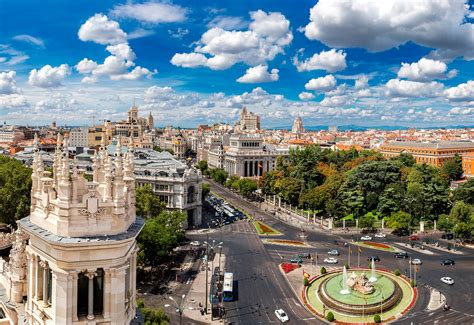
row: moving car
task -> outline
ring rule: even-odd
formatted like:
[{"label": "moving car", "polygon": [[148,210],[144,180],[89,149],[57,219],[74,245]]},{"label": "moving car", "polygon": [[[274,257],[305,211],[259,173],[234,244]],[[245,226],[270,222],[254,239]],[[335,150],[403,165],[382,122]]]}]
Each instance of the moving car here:
[{"label": "moving car", "polygon": [[277,309],[276,311],[275,309],[275,314],[278,319],[283,323],[290,321],[288,316],[284,311],[283,309]]},{"label": "moving car", "polygon": [[408,238],[412,241],[419,241],[420,240],[419,236],[415,235],[412,235]]},{"label": "moving car", "polygon": [[421,265],[422,263],[420,259],[418,258],[414,258],[416,259],[412,259],[411,262],[412,265]]},{"label": "moving car", "polygon": [[407,252],[398,252],[393,255],[397,258],[408,258],[409,256]]},{"label": "moving car", "polygon": [[338,256],[339,254],[338,250],[330,250],[329,252],[328,250],[328,255],[333,255]]},{"label": "moving car", "polygon": [[368,258],[368,262],[369,261],[375,260],[373,261],[379,262],[380,260],[381,259],[377,256],[373,255],[374,256],[369,256]]},{"label": "moving car", "polygon": [[309,253],[301,253],[297,255],[299,256],[298,257],[302,259],[304,258],[309,259],[311,258],[311,254]]},{"label": "moving car", "polygon": [[451,259],[445,259],[441,261],[441,264],[444,265],[455,265],[455,261]]},{"label": "moving car", "polygon": [[191,244],[189,245],[194,246],[200,246],[200,242],[198,241],[193,241],[189,243]]},{"label": "moving car", "polygon": [[338,262],[337,258],[331,257],[326,258],[324,259],[324,263],[333,264],[337,264]]},{"label": "moving car", "polygon": [[372,240],[372,237],[367,235],[366,236],[362,236],[361,239],[361,240],[365,241],[369,241]]},{"label": "moving car", "polygon": [[447,284],[452,285],[454,284],[454,280],[452,278],[448,277],[442,277],[441,280],[442,282]]},{"label": "moving car", "polygon": [[301,258],[299,257],[294,258],[290,259],[290,262],[293,263],[301,264],[303,262]]},{"label": "moving car", "polygon": [[387,236],[383,233],[377,233],[373,236],[376,238],[384,238]]}]

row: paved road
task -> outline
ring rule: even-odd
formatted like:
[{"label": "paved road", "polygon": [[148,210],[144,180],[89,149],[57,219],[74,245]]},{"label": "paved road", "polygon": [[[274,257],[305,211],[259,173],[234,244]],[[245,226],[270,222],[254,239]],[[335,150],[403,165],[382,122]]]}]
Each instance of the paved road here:
[{"label": "paved road", "polygon": [[[226,263],[227,270],[233,271],[239,283],[239,299],[228,306],[228,319],[236,324],[270,324],[278,321],[273,313],[276,308],[282,308],[287,311],[294,324],[306,323],[319,324],[319,320],[311,319],[312,315],[300,305],[299,301],[278,269],[277,264],[303,252],[318,253],[320,264],[327,255],[328,250],[337,249],[342,253],[339,257],[341,263],[348,260],[348,248],[343,247],[343,242],[352,240],[350,235],[334,235],[323,231],[308,232],[306,240],[315,248],[303,248],[263,245],[250,223],[242,221],[225,227],[223,232],[225,251],[229,256]],[[403,248],[414,258],[420,258],[423,262],[417,275],[419,287],[419,299],[410,313],[396,322],[402,324],[434,324],[474,324],[474,310],[473,306],[474,288],[474,251],[466,249],[467,255],[457,255],[430,248],[434,255],[421,254],[408,248]],[[212,190],[234,205],[243,209],[248,213],[264,221],[285,234],[282,238],[293,239],[301,239],[301,230],[273,218],[271,214],[261,210],[254,204],[246,201],[236,194],[217,184],[210,182]],[[360,258],[360,266],[368,265],[367,256],[378,255],[381,259],[380,266],[392,270],[398,268],[404,274],[409,275],[408,259],[395,259],[392,253],[364,248]],[[440,310],[432,312],[426,310],[429,299],[429,290],[425,284],[440,290],[447,298],[448,303],[452,308],[450,312]],[[390,243],[401,242],[400,238],[390,235],[383,239],[376,239],[377,241]],[[440,261],[444,258],[453,258],[456,262],[456,266],[441,266]],[[450,276],[457,282],[452,286],[444,284],[439,279],[444,276]],[[356,249],[352,250],[351,265],[357,265]],[[220,236],[218,232],[215,236]]]}]

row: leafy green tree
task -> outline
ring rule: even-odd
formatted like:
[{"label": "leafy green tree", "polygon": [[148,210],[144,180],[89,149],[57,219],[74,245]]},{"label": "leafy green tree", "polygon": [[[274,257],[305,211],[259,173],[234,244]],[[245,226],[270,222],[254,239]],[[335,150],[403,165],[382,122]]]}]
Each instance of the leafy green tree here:
[{"label": "leafy green tree", "polygon": [[237,190],[237,183],[240,178],[238,175],[231,175],[227,180],[225,184],[226,187],[231,188]]},{"label": "leafy green tree", "polygon": [[401,154],[393,158],[392,157],[392,161],[398,162],[403,166],[407,167],[411,167],[416,164],[416,161],[414,157],[409,153],[401,153]]},{"label": "leafy green tree", "polygon": [[440,215],[437,222],[437,228],[442,231],[448,232],[452,231],[453,228],[455,224],[455,221],[447,215],[443,214],[444,215]]},{"label": "leafy green tree", "polygon": [[224,169],[220,168],[215,168],[209,170],[211,178],[218,183],[224,185],[227,179],[228,175],[226,171]]},{"label": "leafy green tree", "polygon": [[449,217],[453,219],[456,222],[467,222],[469,221],[472,214],[474,214],[474,207],[462,201],[457,201],[451,210]]},{"label": "leafy green tree", "polygon": [[186,220],[186,216],[183,212],[175,211],[171,212],[167,211],[163,211],[158,215],[146,220],[144,227],[138,238],[138,244],[140,248],[139,255],[140,263],[144,265],[155,266],[165,259],[172,251],[184,238],[184,234],[183,225]]},{"label": "leafy green tree", "polygon": [[145,307],[144,303],[141,299],[137,300],[137,306],[144,318],[144,324],[147,325],[165,325],[169,324],[170,319],[165,313],[163,309],[156,309],[148,307]]},{"label": "leafy green tree", "polygon": [[203,174],[208,168],[208,162],[206,160],[202,160],[197,163],[197,167]]},{"label": "leafy green tree", "polygon": [[458,180],[463,176],[462,162],[462,158],[460,156],[456,154],[454,158],[445,162],[445,164],[441,167],[441,171],[442,175],[448,179],[449,181]]},{"label": "leafy green tree", "polygon": [[402,211],[398,211],[391,214],[387,221],[387,226],[395,230],[408,230],[411,224],[411,215],[407,213]]},{"label": "leafy green tree", "polygon": [[282,179],[281,184],[280,196],[281,196],[283,200],[289,203],[295,207],[298,203],[300,194],[302,190],[304,185],[302,181],[296,178],[290,177],[286,177]]},{"label": "leafy green tree", "polygon": [[377,218],[372,212],[370,212],[359,218],[359,227],[365,229],[369,229],[373,228],[375,222]]},{"label": "leafy green tree", "polygon": [[457,201],[463,201],[468,204],[474,205],[474,178],[470,178],[467,182],[459,186],[459,188],[454,191],[453,196],[454,200]]},{"label": "leafy green tree", "polygon": [[202,201],[204,201],[204,200],[209,193],[210,193],[211,189],[210,190],[210,185],[205,183],[202,183]]},{"label": "leafy green tree", "polygon": [[387,216],[394,212],[401,210],[403,206],[403,202],[405,195],[405,188],[404,183],[398,182],[387,185],[384,191],[380,197],[377,209],[383,215]]},{"label": "leafy green tree", "polygon": [[136,212],[138,216],[145,218],[149,218],[154,217],[160,214],[165,207],[165,202],[160,201],[159,196],[155,195],[150,185],[148,184],[141,187],[136,187]]},{"label": "leafy green tree", "polygon": [[30,209],[31,178],[31,169],[23,165],[17,160],[4,156],[0,156],[0,221],[16,228],[16,221],[29,215]]},{"label": "leafy green tree", "polygon": [[244,196],[247,197],[249,196],[256,191],[258,187],[256,181],[251,179],[245,178],[241,178],[236,182],[239,193]]}]

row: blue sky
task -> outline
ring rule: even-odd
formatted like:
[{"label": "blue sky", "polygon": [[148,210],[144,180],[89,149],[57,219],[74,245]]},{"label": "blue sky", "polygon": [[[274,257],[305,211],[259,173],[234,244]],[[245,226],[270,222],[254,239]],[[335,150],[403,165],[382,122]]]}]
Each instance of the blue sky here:
[{"label": "blue sky", "polygon": [[61,125],[88,125],[95,119],[121,119],[135,99],[144,115],[151,111],[158,125],[194,126],[205,123],[234,122],[243,104],[261,115],[263,127],[288,126],[298,114],[306,125],[350,124],[370,126],[384,125],[415,126],[474,125],[474,2],[459,0],[398,0],[376,1],[349,0],[293,1],[85,1],[18,1],[2,0],[0,4],[0,120],[13,124],[45,124],[54,119]]}]

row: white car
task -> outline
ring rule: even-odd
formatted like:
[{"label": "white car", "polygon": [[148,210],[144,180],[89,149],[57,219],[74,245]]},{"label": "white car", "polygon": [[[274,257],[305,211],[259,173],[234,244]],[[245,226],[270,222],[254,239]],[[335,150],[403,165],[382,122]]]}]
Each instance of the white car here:
[{"label": "white car", "polygon": [[328,255],[333,255],[338,256],[339,254],[338,250],[330,250],[329,252],[328,250]]},{"label": "white car", "polygon": [[383,233],[378,233],[373,236],[376,238],[384,238],[387,236]]},{"label": "white car", "polygon": [[337,264],[338,262],[337,258],[331,257],[326,258],[324,259],[324,263],[333,264]]},{"label": "white car", "polygon": [[372,238],[371,236],[363,236],[362,235],[361,240],[365,241],[369,241],[373,239]]},{"label": "white car", "polygon": [[447,284],[452,285],[454,284],[454,280],[452,278],[448,277],[442,277],[441,280],[442,282]]},{"label": "white car", "polygon": [[283,323],[288,322],[289,320],[289,318],[287,314],[281,309],[277,309],[276,311],[275,309],[275,314],[278,319]]},{"label": "white car", "polygon": [[191,244],[189,245],[194,246],[200,246],[200,242],[198,241],[193,241],[189,243]]},{"label": "white car", "polygon": [[418,258],[414,258],[416,259],[412,259],[411,262],[412,265],[421,265],[422,263],[420,259]]}]

